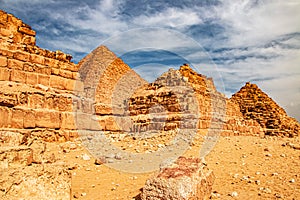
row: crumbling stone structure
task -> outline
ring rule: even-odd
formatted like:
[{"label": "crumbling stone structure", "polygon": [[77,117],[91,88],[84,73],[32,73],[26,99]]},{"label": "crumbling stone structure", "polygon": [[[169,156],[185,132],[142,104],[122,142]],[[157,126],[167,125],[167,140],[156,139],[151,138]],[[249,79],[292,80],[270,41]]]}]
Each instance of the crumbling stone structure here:
[{"label": "crumbling stone structure", "polygon": [[231,98],[232,101],[237,102],[240,108],[240,110],[243,115],[244,119],[252,119],[259,123],[263,129],[266,135],[277,136],[284,136],[293,137],[299,135],[300,126],[298,122],[293,118],[289,117],[283,108],[282,108],[265,93],[255,84],[252,84],[248,82],[235,94]]},{"label": "crumbling stone structure", "polygon": [[[71,62],[71,56],[58,51],[54,52],[42,49],[35,45],[35,31],[14,16],[1,11],[0,32],[0,81],[0,111],[1,115],[0,122],[1,130],[20,132],[24,135],[36,135],[48,141],[65,141],[77,135],[76,129],[114,131],[142,131],[152,126],[157,128],[163,126],[162,130],[171,130],[182,127],[188,123],[187,116],[180,113],[186,110],[186,106],[194,104],[182,101],[189,90],[194,90],[188,94],[194,97],[189,100],[198,102],[198,111],[196,128],[201,129],[215,128],[222,129],[222,135],[258,135],[263,132],[290,136],[297,135],[299,126],[298,122],[288,117],[282,108],[277,107],[267,114],[270,109],[263,106],[258,106],[251,90],[242,89],[243,96],[252,94],[251,98],[237,98],[241,92],[234,95],[231,99],[227,99],[224,95],[217,91],[211,79],[195,72],[189,66],[185,65],[178,70],[172,70],[164,74],[153,83],[149,84],[138,75],[126,64],[106,47],[101,46],[83,59],[78,65]],[[161,124],[150,122],[149,112],[155,104],[165,105],[158,109],[163,109],[169,113],[165,123]],[[89,119],[93,115],[97,116],[94,120],[99,126],[80,120],[84,116]],[[171,89],[188,88],[185,95]],[[250,104],[256,108],[248,110]],[[188,116],[193,121],[195,117]],[[269,103],[270,107],[276,103]],[[278,123],[283,125],[278,128]],[[193,122],[189,126],[194,127]],[[261,103],[266,101],[256,101]]]},{"label": "crumbling stone structure", "polygon": [[75,129],[71,122],[72,110],[72,96],[74,93],[74,89],[81,89],[75,86],[75,80],[78,76],[78,65],[70,62],[71,56],[58,51],[54,52],[42,49],[35,45],[35,32],[27,25],[12,15],[1,11],[0,16],[0,86],[0,126],[1,130],[5,130],[21,132],[25,135],[34,134],[48,141],[64,141],[76,136]]}]

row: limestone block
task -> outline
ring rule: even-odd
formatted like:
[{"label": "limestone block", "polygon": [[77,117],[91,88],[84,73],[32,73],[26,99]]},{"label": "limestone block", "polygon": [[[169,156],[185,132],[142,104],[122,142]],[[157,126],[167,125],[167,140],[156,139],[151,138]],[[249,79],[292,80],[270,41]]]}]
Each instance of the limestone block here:
[{"label": "limestone block", "polygon": [[27,35],[34,36],[36,35],[36,32],[34,30],[30,29],[27,27],[19,27],[18,31],[22,33]]},{"label": "limestone block", "polygon": [[14,59],[26,62],[29,61],[30,57],[30,54],[25,52],[18,51],[14,53],[13,57]]},{"label": "limestone block", "polygon": [[17,128],[22,129],[24,124],[24,111],[20,109],[12,109],[12,116],[11,127],[13,128]]},{"label": "limestone block", "polygon": [[7,20],[9,24],[13,24],[18,27],[21,26],[22,26],[23,22],[22,21],[11,14],[7,14],[8,18],[7,19],[9,20]]},{"label": "limestone block", "polygon": [[113,113],[112,106],[113,105],[105,104],[97,104],[93,107],[95,107],[95,114],[102,115],[111,115]]},{"label": "limestone block", "polygon": [[49,75],[39,74],[38,77],[38,84],[41,84],[45,86],[49,86],[50,82],[50,76]]},{"label": "limestone block", "polygon": [[65,80],[65,79],[61,77],[53,75],[51,75],[50,78],[50,87],[56,88],[59,89],[65,89],[65,82],[64,84]]},{"label": "limestone block", "polygon": [[84,90],[84,83],[82,81],[76,80],[74,86],[74,91],[79,92],[83,92]]},{"label": "limestone block", "polygon": [[0,67],[0,81],[9,81],[10,79],[11,70],[9,69]]},{"label": "limestone block", "polygon": [[26,75],[24,71],[16,70],[12,70],[10,78],[10,80],[15,82],[26,83]]},{"label": "limestone block", "polygon": [[12,51],[5,49],[0,49],[0,55],[4,56],[8,58],[12,58],[14,54]]},{"label": "limestone block", "polygon": [[36,110],[35,114],[36,124],[37,127],[46,128],[60,128],[61,119],[60,114],[60,113],[56,111],[42,110]]},{"label": "limestone block", "polygon": [[73,75],[71,71],[65,70],[60,69],[59,71],[59,75],[65,78],[72,79],[73,77]]},{"label": "limestone block", "polygon": [[62,122],[61,124],[61,128],[64,129],[76,129],[74,114],[72,113],[66,112],[62,112],[64,113],[61,113]]},{"label": "limestone block", "polygon": [[206,168],[200,161],[200,159],[195,158],[191,158],[179,157],[177,161],[172,165],[162,169],[159,174],[155,177],[148,179],[142,191],[141,196],[141,200],[166,200],[170,199],[177,200],[201,200],[208,199],[211,193],[212,187],[215,177],[212,171]]},{"label": "limestone block", "polygon": [[76,119],[75,123],[78,130],[88,130],[90,129],[91,119],[92,115],[84,113],[78,112],[76,112],[75,115]]},{"label": "limestone block", "polygon": [[29,96],[28,104],[30,108],[44,108],[45,106],[45,99],[43,94],[39,93],[33,93],[30,95]]},{"label": "limestone block", "polygon": [[30,72],[26,72],[26,84],[34,85],[38,83],[38,74]]},{"label": "limestone block", "polygon": [[11,31],[5,28],[1,28],[0,26],[0,35],[5,37],[9,37],[12,33]]},{"label": "limestone block", "polygon": [[14,44],[17,44],[22,42],[24,37],[22,33],[16,32],[14,32],[13,37],[12,39]]},{"label": "limestone block", "polygon": [[11,126],[12,117],[12,113],[11,109],[1,106],[0,107],[0,127],[3,128],[10,128]]},{"label": "limestone block", "polygon": [[53,109],[61,111],[66,111],[71,112],[72,110],[72,98],[70,96],[60,95],[55,95],[57,96],[53,96],[52,107],[51,109]]},{"label": "limestone block", "polygon": [[100,126],[100,127],[102,130],[111,131],[120,131],[121,129],[118,125],[115,118],[117,116],[103,116],[105,117],[101,117],[99,122]]},{"label": "limestone block", "polygon": [[53,68],[59,69],[59,61],[51,58],[45,58],[45,62],[44,62],[46,66]]},{"label": "limestone block", "polygon": [[37,73],[48,75],[52,74],[51,73],[51,68],[47,67],[43,65],[37,64],[33,64],[33,71]]},{"label": "limestone block", "polygon": [[4,56],[0,56],[0,67],[6,67],[8,62],[7,59],[8,58]]},{"label": "limestone block", "polygon": [[59,75],[60,71],[60,69],[55,68],[51,68],[51,74],[54,75]]},{"label": "limestone block", "polygon": [[35,126],[35,114],[33,110],[27,110],[25,111],[24,112],[24,128],[34,128]]},{"label": "limestone block", "polygon": [[0,23],[2,24],[6,24],[8,19],[7,13],[1,10],[0,11]]},{"label": "limestone block", "polygon": [[65,79],[64,86],[65,89],[70,91],[74,91],[75,87],[75,85],[76,81],[71,79]]},{"label": "limestone block", "polygon": [[35,54],[31,54],[30,57],[30,61],[33,63],[44,65],[45,60],[43,56],[40,56]]},{"label": "limestone block", "polygon": [[8,59],[8,66],[7,64],[8,68],[20,70],[23,70],[23,66],[24,62],[18,60],[12,59]]}]

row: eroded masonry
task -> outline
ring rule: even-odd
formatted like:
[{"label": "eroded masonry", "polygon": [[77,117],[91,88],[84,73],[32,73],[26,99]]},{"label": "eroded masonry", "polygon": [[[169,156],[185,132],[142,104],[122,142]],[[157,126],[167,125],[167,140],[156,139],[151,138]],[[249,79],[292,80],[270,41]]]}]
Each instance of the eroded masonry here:
[{"label": "eroded masonry", "polygon": [[[33,163],[53,163],[56,159],[51,155],[44,155],[43,142],[65,142],[78,137],[78,130],[94,131],[103,130],[109,135],[124,133],[135,140],[136,134],[147,134],[154,131],[173,132],[179,129],[189,129],[199,131],[214,130],[224,136],[234,136],[243,135],[260,136],[264,135],[293,137],[299,135],[300,125],[296,120],[288,116],[284,110],[254,84],[248,83],[229,99],[216,90],[212,79],[197,73],[189,66],[185,64],[178,70],[171,69],[163,74],[153,83],[148,83],[144,80],[119,58],[105,46],[100,46],[76,64],[71,61],[72,56],[59,51],[49,51],[36,46],[35,32],[31,27],[12,15],[0,10],[0,140],[1,146],[0,159],[5,169],[17,170],[21,166],[29,166]],[[70,197],[70,174],[61,167],[54,167],[50,165],[45,169],[60,174],[51,178],[61,185],[61,193],[50,184],[45,186],[49,190],[55,191],[55,197],[65,199]],[[6,182],[1,185],[0,195],[10,193],[16,179],[7,172]],[[20,176],[25,176],[38,179],[27,167]],[[30,188],[29,181],[21,183]],[[39,166],[34,170],[46,170]]]}]

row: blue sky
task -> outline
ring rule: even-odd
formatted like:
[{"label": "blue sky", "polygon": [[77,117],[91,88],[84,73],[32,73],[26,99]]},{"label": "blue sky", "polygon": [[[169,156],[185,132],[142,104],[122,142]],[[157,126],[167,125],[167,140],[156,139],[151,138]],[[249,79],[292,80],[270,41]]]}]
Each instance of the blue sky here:
[{"label": "blue sky", "polygon": [[248,81],[255,83],[266,92],[290,114],[300,120],[300,0],[292,0],[189,0],[183,1],[173,0],[143,1],[131,0],[89,0],[85,1],[67,0],[13,0],[0,0],[0,8],[20,18],[37,32],[37,46],[52,50],[60,50],[73,55],[73,61],[78,62],[88,53],[101,44],[105,44],[147,80],[152,80],[170,67],[178,68],[184,62],[192,63],[198,72],[213,77],[219,90],[223,92],[229,97]]}]

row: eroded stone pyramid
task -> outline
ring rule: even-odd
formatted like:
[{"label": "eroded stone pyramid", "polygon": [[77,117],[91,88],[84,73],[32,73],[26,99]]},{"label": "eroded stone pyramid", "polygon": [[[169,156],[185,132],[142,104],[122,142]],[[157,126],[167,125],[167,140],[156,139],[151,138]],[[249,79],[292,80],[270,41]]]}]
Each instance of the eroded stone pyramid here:
[{"label": "eroded stone pyramid", "polygon": [[279,106],[276,102],[265,93],[255,84],[253,84],[248,82],[237,92],[230,98],[238,104],[243,115],[245,119],[252,119],[258,122],[264,130],[266,135],[287,136],[292,137],[299,134],[300,126],[298,122],[293,118],[288,116],[284,109]]}]

